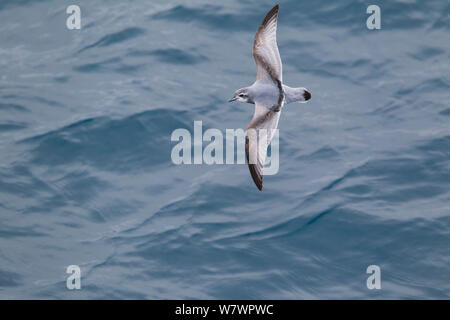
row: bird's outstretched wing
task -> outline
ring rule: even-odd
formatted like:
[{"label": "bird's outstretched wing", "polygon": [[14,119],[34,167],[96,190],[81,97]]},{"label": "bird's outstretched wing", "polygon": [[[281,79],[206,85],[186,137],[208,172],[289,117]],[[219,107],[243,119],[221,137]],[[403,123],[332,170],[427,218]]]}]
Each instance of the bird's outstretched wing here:
[{"label": "bird's outstretched wing", "polygon": [[266,158],[268,145],[269,145],[277,127],[281,112],[256,104],[255,105],[255,110],[254,115],[247,129],[246,138],[246,143],[245,147],[247,160],[250,172],[254,182],[260,191],[262,190],[263,180],[263,170]]},{"label": "bird's outstretched wing", "polygon": [[268,12],[258,29],[255,35],[253,47],[253,56],[255,60],[257,68],[257,80],[265,79],[269,79],[275,82],[277,81],[282,82],[282,63],[280,57],[276,40],[276,35],[279,5],[276,5]]},{"label": "bird's outstretched wing", "polygon": [[282,106],[284,102],[284,93],[282,85],[282,65],[276,40],[277,21],[278,17],[279,5],[275,5],[267,14],[258,29],[255,35],[253,47],[253,56],[255,60],[257,68],[257,75],[256,80],[265,80],[272,81],[279,91],[279,98],[276,106],[266,106],[256,103],[253,117],[247,129],[246,140],[246,155],[250,172],[254,182],[260,191],[262,190],[263,180],[263,170],[267,153],[267,149],[278,125]]}]

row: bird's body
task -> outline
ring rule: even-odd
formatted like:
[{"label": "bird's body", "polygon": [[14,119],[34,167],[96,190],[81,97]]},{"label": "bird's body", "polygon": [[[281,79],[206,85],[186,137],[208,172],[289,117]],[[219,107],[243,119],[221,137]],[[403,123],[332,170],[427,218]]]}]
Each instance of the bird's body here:
[{"label": "bird's body", "polygon": [[267,106],[276,106],[278,102],[279,96],[279,92],[278,88],[274,86],[272,81],[264,79],[255,82],[252,86],[248,87],[249,94],[252,98],[253,103],[260,105]]},{"label": "bird's body", "polygon": [[294,102],[305,102],[311,98],[311,94],[304,88],[292,88],[287,86],[282,83],[282,65],[276,41],[276,34],[279,5],[275,5],[268,13],[259,27],[254,39],[253,50],[253,54],[257,68],[257,75],[256,80],[251,86],[240,89],[235,92],[234,97],[229,101],[237,101],[255,104],[255,111],[252,119],[247,129],[246,144],[246,154],[250,172],[255,183],[259,190],[262,190],[263,169],[268,146],[278,126],[281,110],[284,104]]},{"label": "bird's body", "polygon": [[[279,91],[277,87],[275,87],[271,81],[263,80],[258,80],[251,86],[247,88],[250,94],[249,95],[252,99],[251,103],[258,104],[265,106],[276,106],[279,98]],[[304,102],[305,98],[304,96],[306,89],[302,87],[300,88],[292,88],[288,86],[283,84],[284,98],[284,104],[295,102]]]}]

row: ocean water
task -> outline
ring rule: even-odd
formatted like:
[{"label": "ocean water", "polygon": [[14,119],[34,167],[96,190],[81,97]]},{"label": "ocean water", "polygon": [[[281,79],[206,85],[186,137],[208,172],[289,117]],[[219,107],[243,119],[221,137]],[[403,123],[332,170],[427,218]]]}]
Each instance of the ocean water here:
[{"label": "ocean water", "polygon": [[[308,104],[288,104],[281,113],[279,173],[265,178],[262,193],[254,186],[246,165],[174,165],[171,160],[171,133],[179,127],[193,131],[194,121],[202,121],[204,128],[245,128],[253,115],[253,105],[227,102],[235,90],[253,83],[256,71],[251,54],[252,37],[265,14],[275,3],[268,1],[211,1],[1,0],[0,7],[0,299],[258,299],[450,299],[450,3],[441,0],[419,1],[280,1],[278,44],[283,63],[284,81],[289,86],[304,86],[313,93]],[[81,30],[66,29],[66,7],[77,3],[81,9]],[[366,29],[366,7],[377,3],[381,9],[381,30]],[[81,270],[81,290],[66,289],[67,266],[78,265]],[[381,289],[368,290],[366,268],[375,264],[381,269]]]}]

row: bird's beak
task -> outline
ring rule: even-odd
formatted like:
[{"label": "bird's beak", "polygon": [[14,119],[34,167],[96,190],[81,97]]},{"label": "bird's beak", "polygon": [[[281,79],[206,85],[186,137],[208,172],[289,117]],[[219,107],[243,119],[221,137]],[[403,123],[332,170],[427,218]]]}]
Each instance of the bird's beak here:
[{"label": "bird's beak", "polygon": [[232,99],[228,100],[228,102],[232,102],[236,100],[238,98],[234,97]]}]

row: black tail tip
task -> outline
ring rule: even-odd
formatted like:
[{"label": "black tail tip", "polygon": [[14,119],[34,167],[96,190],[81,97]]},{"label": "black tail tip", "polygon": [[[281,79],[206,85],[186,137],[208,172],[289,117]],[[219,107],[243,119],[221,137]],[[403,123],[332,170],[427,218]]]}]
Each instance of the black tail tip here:
[{"label": "black tail tip", "polygon": [[311,99],[311,93],[309,91],[305,90],[304,91],[303,96],[306,102],[307,101]]}]

